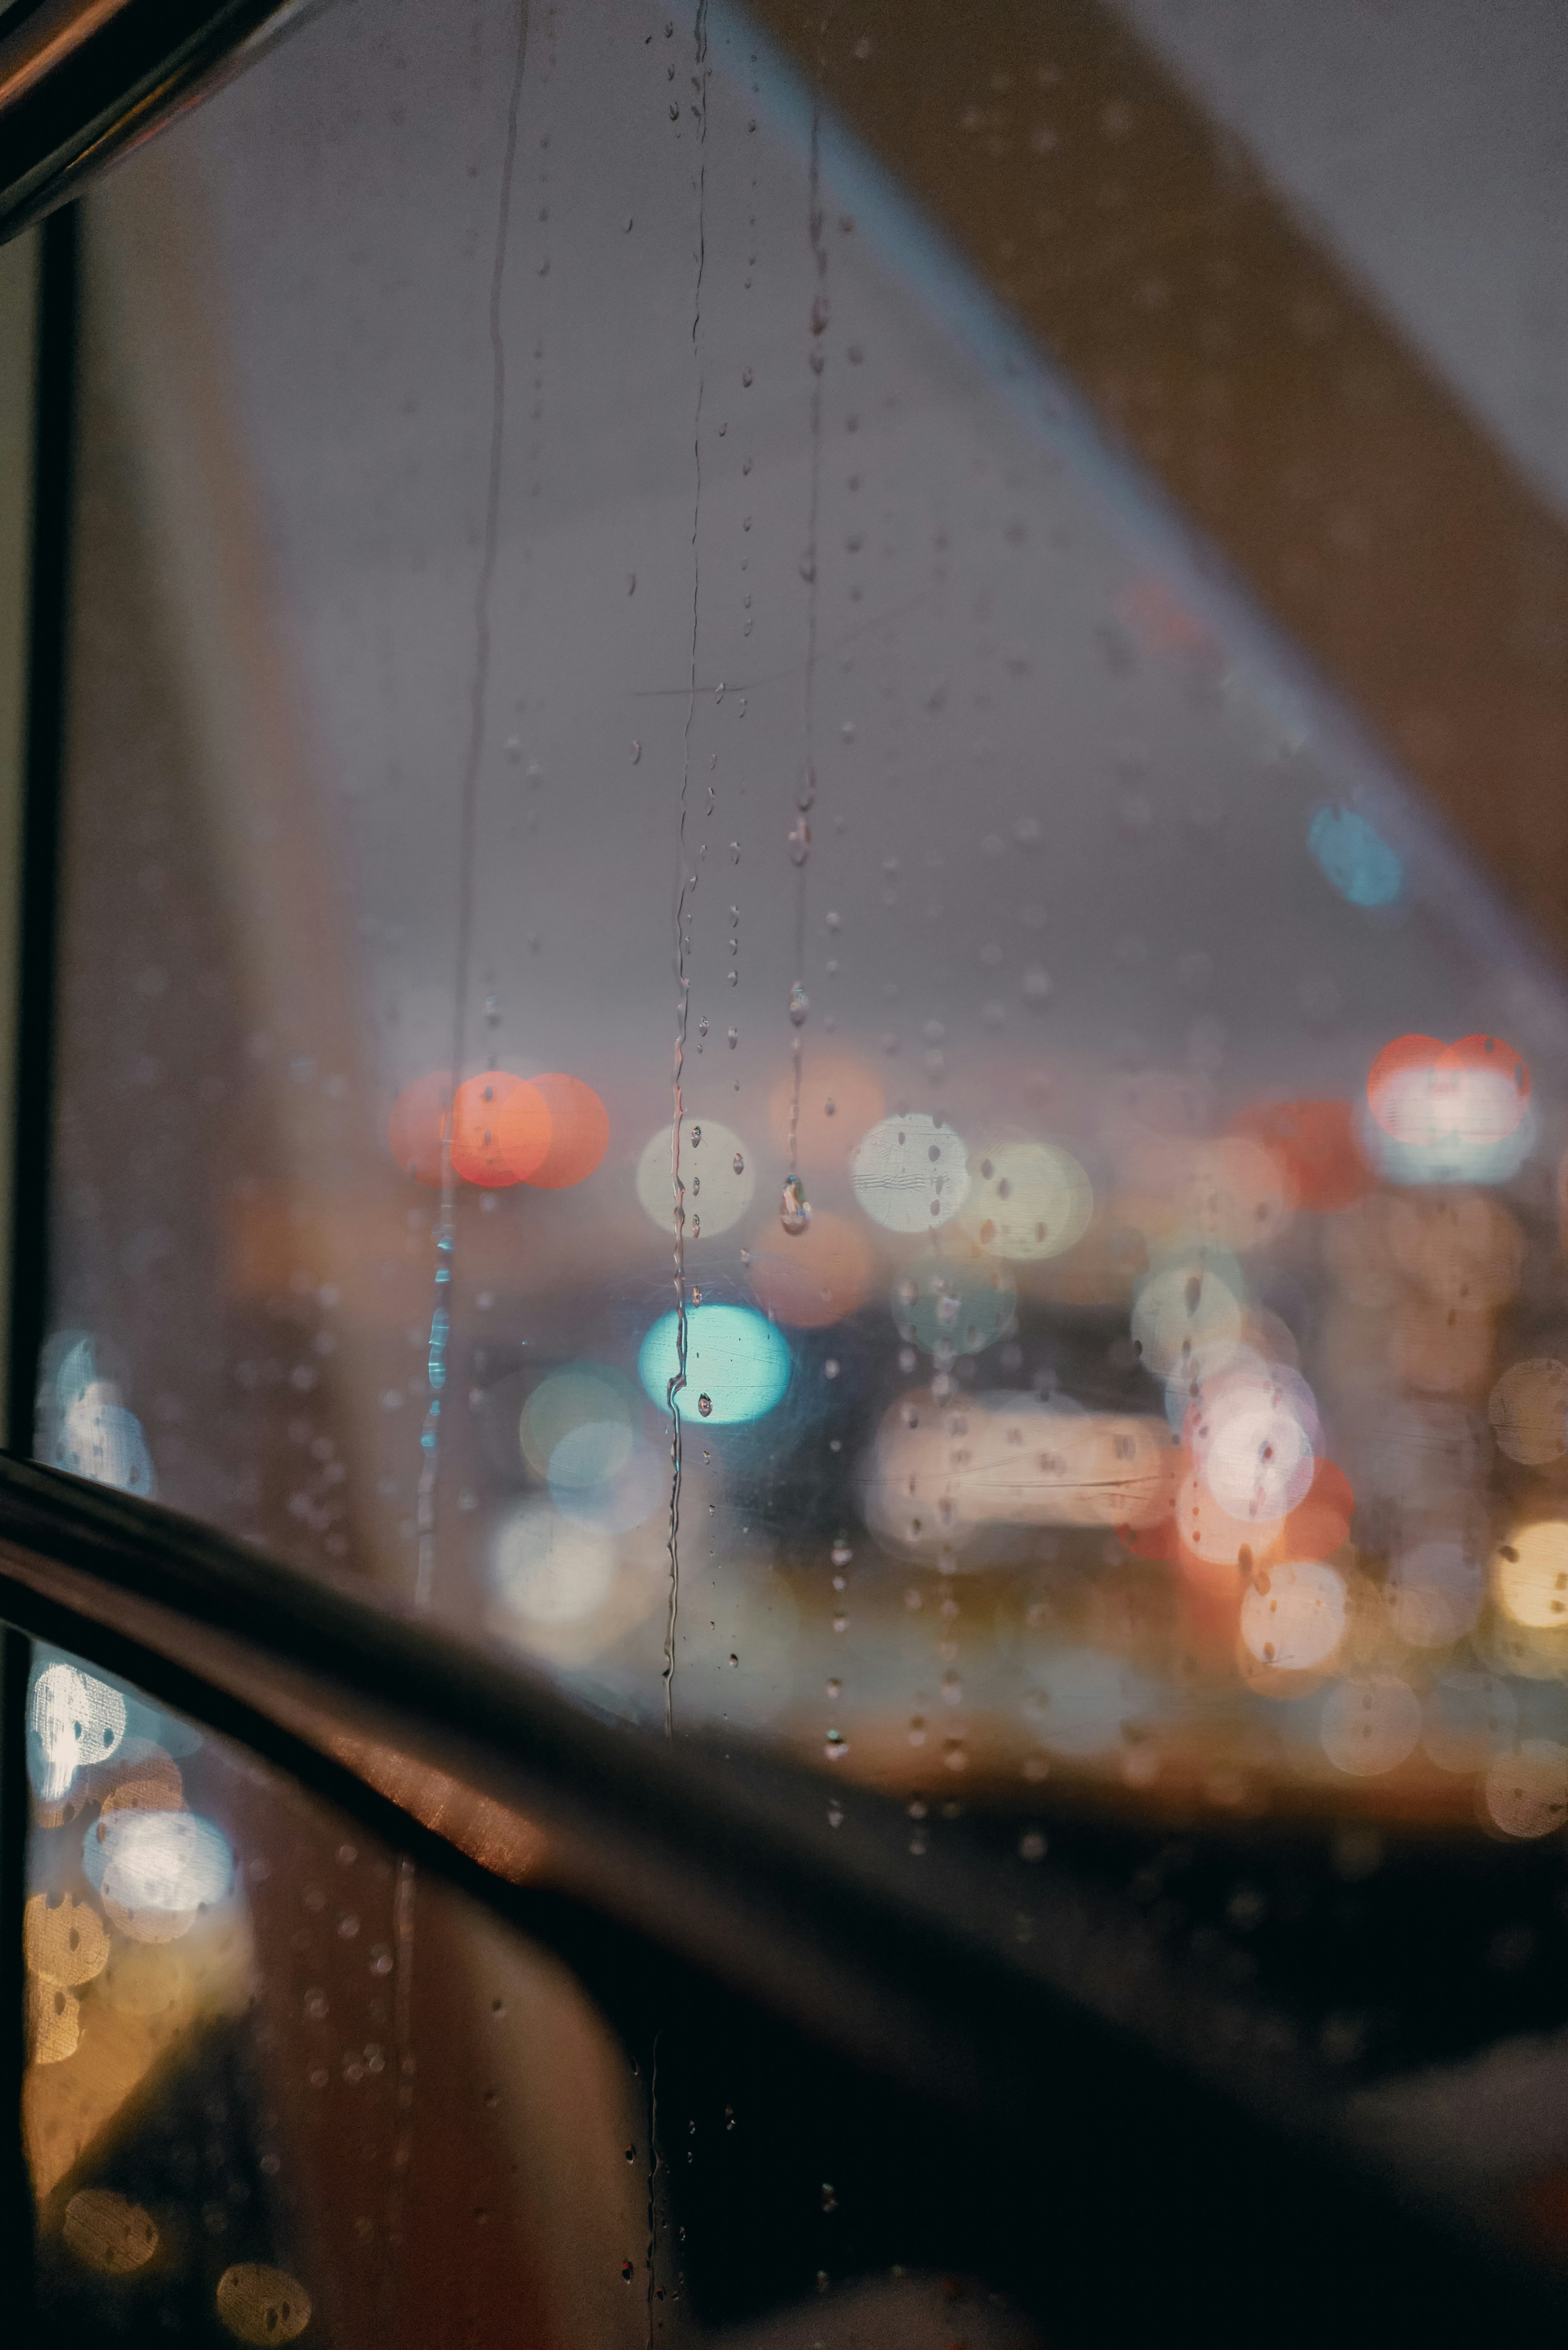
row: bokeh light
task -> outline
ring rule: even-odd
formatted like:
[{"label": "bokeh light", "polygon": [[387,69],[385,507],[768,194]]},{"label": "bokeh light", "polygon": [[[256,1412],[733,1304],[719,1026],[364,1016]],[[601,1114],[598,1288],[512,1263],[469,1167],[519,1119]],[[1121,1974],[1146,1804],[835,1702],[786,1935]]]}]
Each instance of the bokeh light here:
[{"label": "bokeh light", "polygon": [[28,1971],[44,1981],[68,1988],[76,1988],[98,1976],[108,1960],[109,1943],[102,1919],[89,1903],[75,1901],[67,1895],[53,1905],[42,1892],[32,1895],[25,1905],[23,1935],[25,1961]]},{"label": "bokeh light", "polygon": [[891,1302],[893,1319],[901,1337],[940,1360],[979,1353],[992,1345],[1011,1326],[1016,1305],[1016,1286],[1005,1265],[978,1255],[969,1256],[921,1256],[894,1284]]},{"label": "bokeh light", "polygon": [[[842,1174],[856,1141],[886,1116],[885,1087],[873,1065],[853,1055],[815,1043],[805,1055],[801,1080],[795,1129],[796,1157],[813,1189],[820,1174]],[[792,1111],[796,1104],[794,1067],[786,1067],[768,1092],[765,1123],[770,1144],[781,1165],[788,1163]]]},{"label": "bokeh light", "polygon": [[1355,1509],[1355,1493],[1344,1471],[1334,1461],[1319,1457],[1314,1462],[1312,1482],[1305,1497],[1287,1516],[1282,1540],[1288,1552],[1298,1558],[1328,1559],[1348,1540]]},{"label": "bokeh light", "polygon": [[1243,1316],[1241,1273],[1216,1253],[1198,1252],[1154,1269],[1137,1293],[1131,1322],[1132,1337],[1147,1369],[1166,1379],[1186,1361],[1193,1349],[1241,1336]]},{"label": "bokeh light", "polygon": [[37,1793],[45,1802],[56,1802],[68,1791],[78,1767],[100,1762],[114,1753],[125,1734],[127,1716],[124,1698],[113,1687],[74,1667],[57,1661],[43,1667],[35,1679],[28,1701],[29,1763]]},{"label": "bokeh light", "polygon": [[818,1210],[807,1230],[783,1248],[758,1249],[753,1255],[747,1278],[759,1305],[776,1321],[799,1328],[826,1328],[856,1310],[868,1296],[876,1269],[871,1246],[862,1231],[844,1217]]},{"label": "bokeh light", "polygon": [[1514,1461],[1526,1466],[1544,1466],[1568,1453],[1568,1366],[1552,1357],[1532,1357],[1513,1364],[1494,1385],[1489,1400],[1488,1416],[1500,1450]]},{"label": "bokeh light", "polygon": [[253,2345],[282,2345],[293,2341],[307,2328],[313,2310],[310,2298],[296,2280],[285,2272],[257,2263],[241,2263],[227,2268],[218,2283],[215,2299],[218,2316],[227,2331],[241,2341]]},{"label": "bokeh light", "polygon": [[1094,1211],[1094,1191],[1085,1170],[1068,1151],[1055,1145],[1029,1141],[1008,1141],[991,1147],[971,1160],[969,1191],[959,1218],[963,1230],[986,1253],[1015,1262],[1044,1262],[1070,1251],[1088,1229]]},{"label": "bokeh light", "polygon": [[1359,1143],[1352,1104],[1342,1100],[1302,1100],[1254,1104],[1231,1121],[1231,1132],[1264,1142],[1285,1170],[1301,1207],[1322,1214],[1343,1211],[1367,1190],[1371,1174]]},{"label": "bokeh light", "polygon": [[1162,1420],[1052,1406],[1030,1393],[967,1397],[961,1407],[943,1403],[927,1391],[917,1391],[886,1412],[871,1453],[864,1496],[867,1522],[897,1554],[919,1556],[951,1547],[955,1553],[984,1526],[1075,1526],[1136,1530],[1168,1521],[1175,1503],[1175,1477],[1181,1460]]},{"label": "bokeh light", "polygon": [[1370,909],[1394,905],[1403,893],[1405,877],[1403,861],[1366,816],[1349,807],[1324,806],[1316,809],[1308,830],[1308,850],[1323,875],[1341,898],[1353,906]]},{"label": "bokeh light", "polygon": [[126,1809],[103,1814],[87,1831],[83,1849],[84,1870],[111,1915],[136,1939],[141,1938],[135,1925],[123,1923],[150,1912],[169,1919],[182,1918],[223,1899],[234,1876],[232,1853],[220,1830],[210,1822],[182,1811]]},{"label": "bokeh light", "polygon": [[452,1107],[450,1154],[453,1173],[461,1180],[485,1189],[512,1187],[530,1178],[544,1161],[551,1143],[551,1114],[542,1095],[529,1082],[504,1070],[488,1070],[464,1081],[457,1089]]},{"label": "bokeh light", "polygon": [[579,1622],[595,1615],[607,1602],[618,1578],[618,1553],[608,1532],[566,1516],[541,1498],[514,1504],[501,1519],[492,1538],[489,1566],[491,1587],[502,1609],[529,1624],[548,1627]]},{"label": "bokeh light", "polygon": [[1495,1760],[1486,1773],[1482,1792],[1486,1814],[1503,1834],[1520,1839],[1532,1839],[1560,1830],[1568,1821],[1568,1748],[1554,1741],[1531,1738]]},{"label": "bokeh light", "polygon": [[1168,1196],[1179,1232],[1239,1254],[1275,1244],[1291,1222],[1296,1206],[1295,1190],[1281,1157],[1257,1137],[1232,1136],[1171,1149],[1167,1154],[1161,1187]]},{"label": "bokeh light", "polygon": [[630,1381],[608,1365],[580,1361],[547,1374],[530,1393],[519,1415],[518,1438],[521,1455],[536,1476],[548,1477],[556,1449],[576,1428],[587,1423],[615,1423],[626,1430],[628,1438],[641,1409],[641,1399]]},{"label": "bokeh light", "polygon": [[1568,1522],[1548,1519],[1519,1527],[1494,1549],[1490,1566],[1490,1586],[1499,1606],[1514,1623],[1537,1630],[1568,1628]]},{"label": "bokeh light", "polygon": [[1283,1519],[1249,1513],[1231,1514],[1216,1500],[1199,1473],[1195,1471],[1182,1482],[1177,1496],[1175,1520],[1177,1535],[1185,1562],[1201,1571],[1197,1578],[1221,1589],[1234,1588],[1239,1573],[1249,1573],[1275,1551],[1283,1534]]},{"label": "bokeh light", "polygon": [[[788,1346],[777,1329],[752,1309],[721,1303],[707,1303],[688,1310],[685,1388],[674,1399],[680,1417],[714,1425],[748,1423],[767,1414],[783,1399],[790,1381],[792,1364]],[[639,1374],[646,1393],[659,1407],[667,1408],[670,1386],[679,1370],[677,1315],[672,1311],[660,1318],[646,1335],[639,1356]]]},{"label": "bokeh light", "polygon": [[1199,1473],[1220,1507],[1233,1516],[1281,1520],[1304,1502],[1312,1485],[1321,1432],[1312,1392],[1298,1375],[1273,1367],[1261,1373],[1248,1366],[1230,1369],[1206,1384],[1201,1400],[1189,1414],[1182,1431]]},{"label": "bokeh light", "polygon": [[1378,1777],[1395,1769],[1415,1751],[1422,1730],[1421,1705],[1413,1690],[1399,1677],[1387,1673],[1375,1673],[1337,1682],[1326,1692],[1320,1719],[1320,1738],[1324,1753],[1336,1769],[1353,1777]]},{"label": "bokeh light", "polygon": [[[680,1179],[684,1192],[685,1232],[689,1238],[711,1237],[731,1230],[747,1213],[755,1193],[756,1175],[752,1158],[740,1136],[727,1125],[703,1116],[683,1117],[680,1136]],[[650,1135],[639,1156],[635,1179],[637,1198],[652,1222],[667,1236],[673,1231],[674,1203],[671,1171],[671,1127],[665,1123]]]},{"label": "bokeh light", "polygon": [[545,1105],[549,1122],[549,1139],[544,1154],[524,1179],[533,1188],[555,1190],[576,1186],[593,1173],[603,1160],[609,1139],[609,1117],[603,1100],[589,1086],[570,1075],[551,1072],[527,1081]]},{"label": "bokeh light", "polygon": [[1343,1576],[1328,1565],[1310,1561],[1278,1565],[1260,1571],[1242,1601],[1240,1633],[1247,1648],[1259,1662],[1286,1671],[1308,1670],[1326,1664],[1340,1645],[1345,1627],[1346,1592]]},{"label": "bokeh light", "polygon": [[1363,1131],[1376,1166],[1395,1182],[1496,1182],[1516,1172],[1533,1139],[1534,1120],[1529,1118],[1532,1087],[1529,1068],[1513,1048],[1493,1035],[1476,1034],[1450,1045],[1423,1035],[1407,1033],[1382,1049],[1371,1066],[1366,1089],[1368,1121]]},{"label": "bokeh light", "polygon": [[1449,1646],[1467,1635],[1477,1620],[1484,1594],[1480,1565],[1456,1534],[1447,1534],[1416,1542],[1394,1559],[1384,1588],[1392,1622],[1400,1638],[1412,1647],[1433,1649]]},{"label": "bokeh light", "polygon": [[561,1513],[608,1533],[628,1533],[669,1503],[669,1463],[646,1439],[618,1421],[587,1421],[565,1434],[551,1454],[548,1475],[551,1495]]},{"label": "bokeh light", "polygon": [[145,2209],[122,2194],[105,2189],[88,2189],[78,2191],[67,2204],[61,2232],[66,2247],[82,2265],[108,2276],[128,2275],[145,2264],[159,2248],[159,2230]]},{"label": "bokeh light", "polygon": [[967,1146],[960,1135],[925,1112],[886,1118],[863,1135],[850,1157],[850,1173],[856,1198],[864,1213],[886,1230],[905,1234],[934,1230],[954,1217],[964,1205],[970,1184]]}]

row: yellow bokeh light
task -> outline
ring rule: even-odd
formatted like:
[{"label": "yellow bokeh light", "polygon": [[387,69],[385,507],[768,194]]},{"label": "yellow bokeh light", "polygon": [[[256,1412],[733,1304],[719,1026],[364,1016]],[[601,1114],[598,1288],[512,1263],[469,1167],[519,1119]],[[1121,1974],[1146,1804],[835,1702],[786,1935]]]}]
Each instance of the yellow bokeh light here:
[{"label": "yellow bokeh light", "polygon": [[[688,1238],[716,1235],[731,1229],[747,1213],[755,1191],[756,1175],[742,1139],[723,1123],[700,1116],[688,1116],[681,1120],[680,1171]],[[635,1179],[638,1200],[651,1221],[665,1234],[673,1233],[675,1201],[671,1165],[672,1127],[661,1125],[649,1139],[639,1157]]]},{"label": "yellow bokeh light", "polygon": [[1490,1565],[1491,1587],[1501,1607],[1513,1622],[1532,1629],[1568,1628],[1568,1523],[1553,1520],[1538,1522],[1517,1530],[1493,1552]]},{"label": "yellow bokeh light", "polygon": [[1086,1232],[1094,1211],[1094,1193],[1085,1172],[1069,1152],[1056,1146],[1030,1141],[1004,1142],[970,1160],[970,1189],[959,1219],[962,1230],[989,1253],[1016,1262],[1041,1262],[1067,1253]]}]

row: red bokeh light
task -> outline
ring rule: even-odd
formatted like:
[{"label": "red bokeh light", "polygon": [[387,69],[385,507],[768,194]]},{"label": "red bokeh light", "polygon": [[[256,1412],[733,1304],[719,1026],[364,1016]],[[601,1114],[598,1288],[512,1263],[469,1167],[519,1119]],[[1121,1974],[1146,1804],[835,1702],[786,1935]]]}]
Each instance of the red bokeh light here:
[{"label": "red bokeh light", "polygon": [[532,1084],[508,1072],[490,1069],[459,1086],[453,1102],[450,1155],[454,1174],[481,1188],[505,1188],[527,1180],[545,1159],[551,1145],[551,1113],[544,1097]]},{"label": "red bokeh light", "polygon": [[1284,1166],[1302,1207],[1320,1212],[1336,1212],[1347,1207],[1368,1189],[1372,1178],[1355,1137],[1353,1107],[1348,1101],[1329,1099],[1260,1103],[1246,1109],[1231,1122],[1231,1133],[1262,1142]]},{"label": "red bokeh light", "polygon": [[563,1189],[580,1183],[599,1166],[607,1146],[610,1121],[604,1102],[589,1086],[568,1075],[554,1073],[535,1077],[529,1084],[545,1106],[550,1124],[549,1142],[543,1158],[524,1180],[536,1188]]}]

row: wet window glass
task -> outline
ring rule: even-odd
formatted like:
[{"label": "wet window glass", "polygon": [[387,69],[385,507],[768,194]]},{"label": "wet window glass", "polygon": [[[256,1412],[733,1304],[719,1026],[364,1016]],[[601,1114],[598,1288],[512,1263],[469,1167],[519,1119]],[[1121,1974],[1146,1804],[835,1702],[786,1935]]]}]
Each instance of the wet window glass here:
[{"label": "wet window glass", "polygon": [[[1220,11],[1067,9],[947,63],[885,11],[597,9],[327,7],[88,197],[49,1343],[38,1393],[39,1456],[408,1602],[627,1723],[788,1753],[821,1773],[830,1817],[868,1784],[908,1804],[911,1866],[953,1806],[1001,1813],[1010,1851],[1042,1857],[1046,1806],[1082,1801],[1180,1827],[1280,1814],[1530,1845],[1568,1822],[1568,1307],[1561,1261],[1565,1124],[1556,816],[1563,544],[1543,457],[1553,417],[1489,368],[1437,279],[1406,298],[1410,229],[1334,178]],[[1437,97],[1407,115],[1423,155],[1447,120]],[[1542,34],[1532,78],[1561,91],[1563,61]]]},{"label": "wet window glass", "polygon": [[23,2127],[37,2209],[39,2309],[61,2337],[133,2341],[393,2343],[503,2335],[525,2306],[532,2339],[643,2339],[621,2265],[647,2241],[648,2181],[624,2152],[638,2126],[635,2070],[563,1969],[256,1757],[58,1651],[37,1650],[26,1721],[32,1814],[24,1929],[30,2035]]},{"label": "wet window glass", "polygon": [[[377,2350],[488,2340],[622,2350],[662,2341],[781,2350],[803,2338],[937,2348],[959,2324],[971,2350],[1031,2350],[1038,2336],[1002,2294],[942,2271],[964,2239],[927,2196],[905,2191],[907,2168],[853,2076],[780,2064],[767,2031],[709,1982],[672,1991],[670,1972],[623,1948],[607,1970],[591,1932],[576,1938],[618,2009],[613,2022],[569,1961],[448,1881],[251,1751],[74,1655],[35,1648],[25,1702],[29,1814],[23,1918],[27,2047],[21,2123],[36,2212],[36,2304],[50,2340],[275,2345],[299,2340]],[[548,1835],[525,1823],[526,1858],[504,1872],[524,1886],[551,1877]],[[545,1936],[562,1934],[563,1912],[543,1890],[536,1906]]]}]

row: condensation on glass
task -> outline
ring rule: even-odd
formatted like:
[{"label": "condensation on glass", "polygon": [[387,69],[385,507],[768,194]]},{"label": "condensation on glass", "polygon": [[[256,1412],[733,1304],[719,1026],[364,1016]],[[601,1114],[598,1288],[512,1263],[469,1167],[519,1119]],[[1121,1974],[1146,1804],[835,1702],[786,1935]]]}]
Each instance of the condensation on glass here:
[{"label": "condensation on glass", "polygon": [[[628,1722],[773,1744],[822,1770],[832,1816],[866,1783],[909,1801],[912,1866],[941,1807],[994,1805],[1026,1816],[1064,1790],[1165,1818],[1248,1819],[1274,1805],[1533,1840],[1568,1820],[1568,1327],[1560,1258],[1565,1079],[1561,981],[1403,782],[962,269],[896,183],[738,8],[431,6],[326,10],[89,199],[52,1318],[38,1427],[45,1457],[164,1501],[278,1555],[400,1593]],[[1054,67],[1003,57],[1050,132]]]}]

